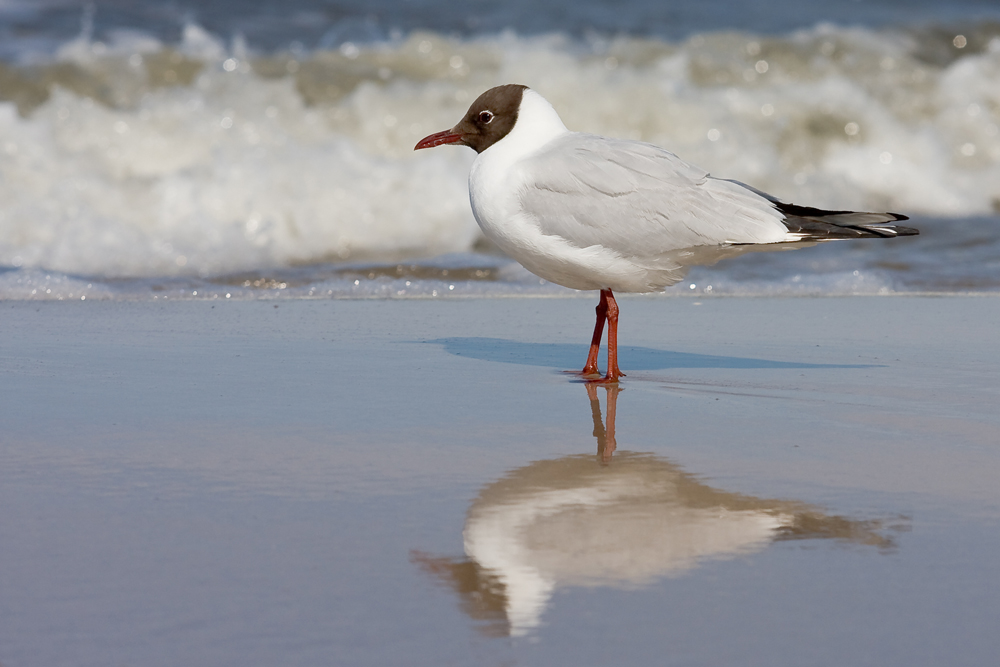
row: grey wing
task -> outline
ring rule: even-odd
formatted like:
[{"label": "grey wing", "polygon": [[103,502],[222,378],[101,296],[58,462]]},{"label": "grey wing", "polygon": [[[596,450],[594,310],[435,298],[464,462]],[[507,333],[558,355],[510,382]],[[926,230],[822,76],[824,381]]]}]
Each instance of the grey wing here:
[{"label": "grey wing", "polygon": [[544,234],[561,236],[579,247],[598,245],[635,257],[651,257],[683,248],[731,243],[771,243],[787,240],[787,229],[782,222],[783,216],[768,199],[738,183],[716,179],[665,150],[649,144],[574,133],[551,142],[542,152],[522,163],[524,185],[520,194],[523,210],[534,218]]}]

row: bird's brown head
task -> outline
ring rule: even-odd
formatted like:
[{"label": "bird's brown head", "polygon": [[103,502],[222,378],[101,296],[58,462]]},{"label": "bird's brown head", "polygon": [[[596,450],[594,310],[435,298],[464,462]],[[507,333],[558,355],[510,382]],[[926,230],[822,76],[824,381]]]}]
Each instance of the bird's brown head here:
[{"label": "bird's brown head", "polygon": [[474,101],[463,119],[451,129],[429,135],[417,143],[414,150],[433,147],[445,144],[459,144],[468,146],[481,153],[507,135],[513,128],[516,122],[525,86],[516,84],[507,84],[489,89]]}]

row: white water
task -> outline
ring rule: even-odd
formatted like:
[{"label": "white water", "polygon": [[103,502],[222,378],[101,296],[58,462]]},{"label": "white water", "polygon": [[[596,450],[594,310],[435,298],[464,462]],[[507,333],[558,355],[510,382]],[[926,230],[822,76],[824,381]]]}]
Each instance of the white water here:
[{"label": "white water", "polygon": [[108,44],[84,36],[63,46],[52,61],[7,67],[16,79],[3,90],[0,116],[0,265],[20,269],[4,283],[28,280],[44,271],[96,277],[206,276],[345,260],[388,260],[470,250],[479,236],[468,205],[466,179],[473,152],[451,146],[413,153],[417,139],[455,123],[479,92],[503,82],[524,82],[548,97],[572,129],[652,141],[721,176],[739,179],[791,201],[818,206],[958,216],[988,214],[1000,206],[1000,36],[969,36],[961,50],[953,36],[821,27],[777,39],[716,32],[680,43],[628,38],[583,43],[559,36],[525,38],[509,34],[460,40],[419,33],[388,43],[364,46],[345,43],[339,50],[253,55],[239,40],[227,45],[195,26],[187,26],[182,43],[170,47],[140,33],[122,33]]}]

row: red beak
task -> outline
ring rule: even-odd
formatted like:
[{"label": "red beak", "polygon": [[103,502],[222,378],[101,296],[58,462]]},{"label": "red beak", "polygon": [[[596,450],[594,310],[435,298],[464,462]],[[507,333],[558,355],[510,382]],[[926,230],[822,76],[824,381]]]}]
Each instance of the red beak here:
[{"label": "red beak", "polygon": [[435,147],[440,145],[458,143],[462,138],[462,134],[457,134],[452,130],[446,130],[428,136],[418,142],[413,150]]}]

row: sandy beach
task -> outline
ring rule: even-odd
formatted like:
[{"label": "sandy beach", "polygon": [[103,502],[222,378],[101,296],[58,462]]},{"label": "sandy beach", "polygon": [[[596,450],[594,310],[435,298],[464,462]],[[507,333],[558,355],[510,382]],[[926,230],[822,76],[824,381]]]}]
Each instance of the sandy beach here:
[{"label": "sandy beach", "polygon": [[1000,359],[995,344],[1000,318],[996,297],[692,298],[622,297],[620,391],[589,387],[562,372],[583,365],[594,302],[580,298],[3,303],[0,319],[0,495],[0,659],[6,667],[66,665],[335,665],[499,664],[984,665],[996,656],[1000,533]]}]

